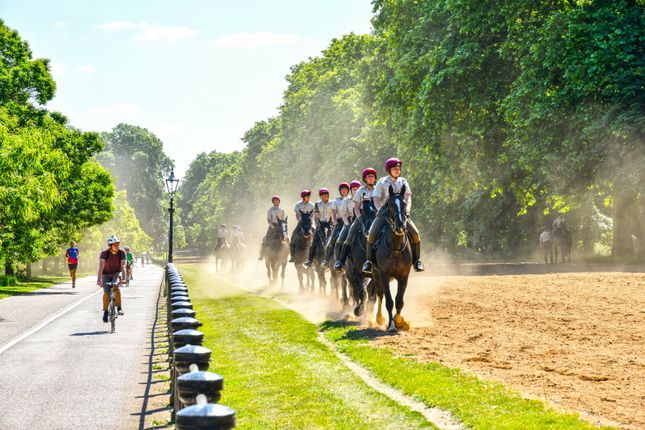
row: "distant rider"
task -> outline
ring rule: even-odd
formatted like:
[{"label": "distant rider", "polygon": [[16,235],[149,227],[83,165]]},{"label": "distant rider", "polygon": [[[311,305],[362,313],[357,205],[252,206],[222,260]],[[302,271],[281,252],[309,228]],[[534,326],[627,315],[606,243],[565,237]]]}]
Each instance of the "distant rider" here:
[{"label": "distant rider", "polygon": [[376,217],[372,225],[368,236],[367,259],[362,269],[364,273],[372,273],[373,265],[373,245],[385,225],[387,213],[385,208],[389,195],[389,186],[393,187],[394,192],[400,192],[405,184],[406,190],[404,197],[407,208],[407,221],[406,226],[412,250],[412,257],[414,270],[418,272],[425,270],[420,258],[420,236],[417,228],[410,218],[411,202],[411,189],[406,179],[400,176],[401,172],[402,161],[396,158],[389,158],[385,164],[385,170],[388,174],[377,182],[374,192],[374,202],[378,212]]},{"label": "distant rider", "polygon": [[[321,228],[331,229],[327,233],[329,234],[333,225],[335,214],[334,203],[330,199],[330,194],[328,189],[323,187],[319,191],[320,200],[314,205],[314,217],[316,225],[316,233],[314,236],[313,242],[310,248],[308,259],[304,262],[304,266],[307,267],[311,266],[315,250],[322,237]],[[327,244],[323,243],[323,249]]]},{"label": "distant rider", "polygon": [[222,224],[217,233],[217,240],[216,249],[219,249],[223,247],[227,244],[228,234],[228,230],[226,224]]},{"label": "distant rider", "polygon": [[129,271],[129,276],[130,280],[133,280],[134,257],[134,256],[131,252],[129,246],[124,246],[124,250],[126,254],[126,266],[127,270],[126,275]]},{"label": "distant rider", "polygon": [[279,221],[284,221],[285,223],[287,219],[286,212],[282,207],[280,207],[281,200],[279,195],[274,195],[272,198],[272,205],[267,211],[267,220],[268,226],[267,231],[262,241],[260,252],[259,260],[262,260],[264,256],[264,248],[266,241],[274,228],[277,228]]},{"label": "distant rider", "polygon": [[[312,214],[314,210],[314,206],[310,201],[311,191],[306,189],[301,191],[301,200],[295,205],[294,209],[296,218],[298,222],[292,234],[292,240],[297,231],[301,226],[301,213],[307,213]],[[290,257],[289,262],[294,262],[295,254],[295,244],[293,239],[290,244]]]},{"label": "distant rider", "polygon": [[350,185],[345,182],[341,182],[338,187],[339,193],[340,194],[333,202],[336,221],[333,232],[327,245],[324,259],[321,263],[321,266],[327,268],[328,266],[329,260],[332,256],[334,251],[336,242],[344,226],[347,222],[346,206],[343,204],[349,193],[350,189]]}]

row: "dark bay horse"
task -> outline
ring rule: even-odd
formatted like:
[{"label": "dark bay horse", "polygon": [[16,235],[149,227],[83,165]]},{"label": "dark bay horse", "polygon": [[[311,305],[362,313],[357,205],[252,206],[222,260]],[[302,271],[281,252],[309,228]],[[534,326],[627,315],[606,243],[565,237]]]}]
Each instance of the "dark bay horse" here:
[{"label": "dark bay horse", "polygon": [[270,284],[274,285],[278,280],[279,271],[281,278],[281,287],[284,288],[285,270],[288,260],[289,250],[287,228],[287,220],[278,220],[278,223],[273,224],[271,232],[267,238],[264,245],[265,253],[265,264],[267,272],[267,276]]},{"label": "dark bay horse", "polygon": [[343,307],[349,306],[349,298],[347,289],[348,283],[347,277],[344,271],[331,270],[330,281],[332,292],[335,296],[340,302]]},{"label": "dark bay horse", "polygon": [[215,269],[217,272],[225,270],[226,264],[230,257],[230,246],[226,241],[222,241],[219,246],[215,249],[214,253],[215,259]]},{"label": "dark bay horse", "polygon": [[317,275],[319,284],[319,290],[320,294],[326,294],[326,286],[327,284],[325,276],[326,268],[321,265],[322,262],[325,258],[325,248],[331,234],[332,227],[330,222],[325,222],[321,221],[319,227],[316,229],[314,234],[319,236],[316,247],[313,252],[313,258],[312,262],[315,269],[314,269]]},{"label": "dark bay horse", "polygon": [[355,316],[361,316],[365,309],[366,303],[373,305],[376,299],[374,284],[372,280],[372,276],[362,272],[362,267],[366,260],[367,235],[376,214],[376,209],[372,200],[367,200],[362,202],[361,220],[359,228],[354,237],[348,257],[345,272],[351,287],[352,295],[355,305],[354,312]]},{"label": "dark bay horse", "polygon": [[[404,305],[404,297],[412,264],[412,254],[406,227],[406,203],[404,197],[406,189],[405,184],[399,193],[395,193],[392,186],[389,187],[389,196],[385,207],[387,224],[384,232],[375,244],[373,277],[375,282],[378,296],[378,304],[377,321],[382,320],[381,311],[382,300],[384,295],[389,319],[387,331],[392,332],[399,330],[409,330],[409,325],[400,314]],[[389,282],[393,279],[397,280],[396,307],[396,315],[393,314],[394,303],[390,289]]]},{"label": "dark bay horse", "polygon": [[[294,255],[294,262],[297,272],[300,290],[303,291],[305,288],[313,290],[313,269],[304,267],[304,261],[308,258],[309,250],[312,244],[313,232],[312,226],[311,213],[304,212],[300,211],[301,218],[296,229],[295,230],[292,239],[295,252]],[[303,281],[303,277],[306,276],[306,287]]]},{"label": "dark bay horse", "polygon": [[566,225],[563,221],[555,226],[552,232],[552,237],[555,260],[555,263],[558,263],[558,249],[560,249],[562,257],[562,262],[564,263],[566,259],[570,264],[571,260],[572,236]]}]

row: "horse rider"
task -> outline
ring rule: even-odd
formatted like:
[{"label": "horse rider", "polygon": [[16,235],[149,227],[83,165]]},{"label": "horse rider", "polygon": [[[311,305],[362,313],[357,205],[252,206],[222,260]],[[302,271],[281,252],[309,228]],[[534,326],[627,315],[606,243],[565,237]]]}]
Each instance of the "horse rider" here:
[{"label": "horse rider", "polygon": [[353,240],[361,222],[362,203],[367,200],[373,200],[374,187],[376,182],[376,177],[377,173],[375,169],[367,167],[362,172],[362,177],[364,184],[353,194],[352,201],[352,210],[355,216],[342,245],[339,257],[335,262],[334,269],[341,270],[344,265],[350,251]]},{"label": "horse rider", "polygon": [[394,192],[400,192],[405,184],[406,191],[404,197],[407,208],[407,230],[411,245],[413,265],[415,271],[419,272],[424,270],[424,266],[420,259],[420,236],[417,228],[410,218],[411,202],[411,189],[406,179],[400,176],[401,172],[402,161],[397,158],[389,158],[385,164],[385,171],[389,174],[379,179],[374,190],[374,202],[378,212],[369,232],[367,250],[367,259],[362,268],[363,272],[368,273],[372,273],[373,265],[373,246],[381,232],[386,222],[386,205],[389,195],[389,186],[393,187]]},{"label": "horse rider", "polygon": [[[292,234],[292,238],[301,226],[301,212],[313,214],[314,208],[313,204],[310,201],[311,191],[307,189],[301,190],[301,201],[297,202],[294,208],[296,218],[298,222]],[[294,262],[295,246],[295,242],[291,240],[290,247],[290,257],[289,262]]]},{"label": "horse rider", "polygon": [[[323,187],[319,189],[319,196],[321,200],[317,201],[314,206],[314,218],[316,225],[317,232],[319,232],[323,225],[329,228],[333,225],[335,218],[335,209],[334,202],[330,200],[330,194],[328,189]],[[318,244],[321,239],[321,234],[315,234],[312,246],[310,247],[308,259],[304,263],[304,267],[310,267],[312,263],[314,253]],[[323,248],[327,245],[323,244]]]},{"label": "horse rider", "polygon": [[228,230],[226,224],[222,224],[218,230],[217,235],[217,242],[216,249],[219,249],[223,247],[227,242],[228,234]]},{"label": "horse rider", "polygon": [[335,248],[335,244],[345,224],[348,222],[346,214],[346,206],[344,202],[350,191],[350,185],[345,182],[341,182],[338,187],[339,193],[340,194],[333,202],[336,221],[332,234],[326,248],[325,257],[321,263],[321,266],[327,268],[330,259]]},{"label": "horse rider", "polygon": [[264,247],[267,239],[271,233],[273,229],[277,227],[279,221],[287,221],[286,211],[280,206],[281,200],[279,195],[273,195],[271,200],[273,205],[267,210],[267,220],[268,226],[267,231],[262,241],[260,252],[259,260],[263,260]]},{"label": "horse rider", "polygon": [[563,218],[562,214],[559,214],[553,222],[553,230],[555,230],[566,225],[566,223],[564,217]]},{"label": "horse rider", "polygon": [[240,244],[244,245],[244,233],[242,230],[241,225],[233,225],[233,230],[231,234],[231,241],[233,245]]}]

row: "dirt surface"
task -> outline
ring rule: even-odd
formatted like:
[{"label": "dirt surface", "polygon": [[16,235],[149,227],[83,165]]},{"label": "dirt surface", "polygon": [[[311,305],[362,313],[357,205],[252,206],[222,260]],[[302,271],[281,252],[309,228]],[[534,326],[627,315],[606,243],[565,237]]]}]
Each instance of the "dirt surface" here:
[{"label": "dirt surface", "polygon": [[[607,272],[572,273],[559,267],[531,264],[524,267],[529,274],[517,275],[522,269],[521,264],[503,265],[482,265],[442,266],[437,270],[411,275],[403,315],[411,324],[412,330],[392,336],[374,335],[371,341],[376,345],[386,345],[403,354],[425,361],[436,361],[473,372],[484,378],[502,382],[520,391],[527,397],[541,399],[564,411],[574,411],[593,423],[631,429],[645,428],[645,273],[639,273],[633,268],[608,268]],[[297,310],[314,322],[347,317],[347,312],[341,312],[337,303],[322,299],[319,295],[299,294],[292,264],[288,267],[285,288],[268,289],[261,263],[249,262],[246,273],[217,275],[228,279],[236,285],[279,300]],[[215,275],[211,264],[200,265],[208,276]],[[460,275],[447,276],[451,271]],[[484,272],[498,275],[479,275]],[[555,273],[536,274],[542,271]]]},{"label": "dirt surface", "polygon": [[594,422],[608,424],[610,420],[624,428],[645,428],[645,273],[559,273],[544,275],[413,277],[403,314],[411,320],[412,331],[398,336],[377,336],[374,343],[393,347],[402,354],[413,354],[421,360],[442,362],[447,365],[470,370],[487,378],[501,381],[519,389],[529,396],[546,400],[564,409],[578,411]]}]

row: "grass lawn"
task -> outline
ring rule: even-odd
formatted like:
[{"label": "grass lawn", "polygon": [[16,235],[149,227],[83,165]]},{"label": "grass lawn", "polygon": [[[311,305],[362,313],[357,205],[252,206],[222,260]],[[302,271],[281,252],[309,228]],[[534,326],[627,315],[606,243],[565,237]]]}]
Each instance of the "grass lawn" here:
[{"label": "grass lawn", "polygon": [[0,286],[0,299],[15,295],[27,293],[36,290],[49,287],[53,285],[68,281],[70,276],[40,276],[24,281],[18,281],[16,286]]},{"label": "grass lawn", "polygon": [[370,346],[364,334],[354,327],[338,322],[328,322],[321,325],[326,337],[335,343],[338,349],[371,371],[386,383],[422,401],[426,404],[449,410],[470,429],[593,429],[598,428],[581,420],[575,415],[557,412],[540,401],[523,399],[519,394],[499,383],[483,381],[472,375],[437,363],[424,364],[409,358],[397,356],[390,349]]},{"label": "grass lawn", "polygon": [[226,385],[220,402],[237,410],[239,429],[404,429],[435,428],[419,414],[399,405],[369,387],[341,363],[335,354],[317,340],[319,327],[308,322],[297,313],[287,309],[271,300],[251,295],[228,284],[201,275],[197,269],[180,265],[180,270],[189,286],[192,302],[198,318],[204,325],[201,329],[205,334],[205,346],[213,351],[210,370],[224,376]]}]

